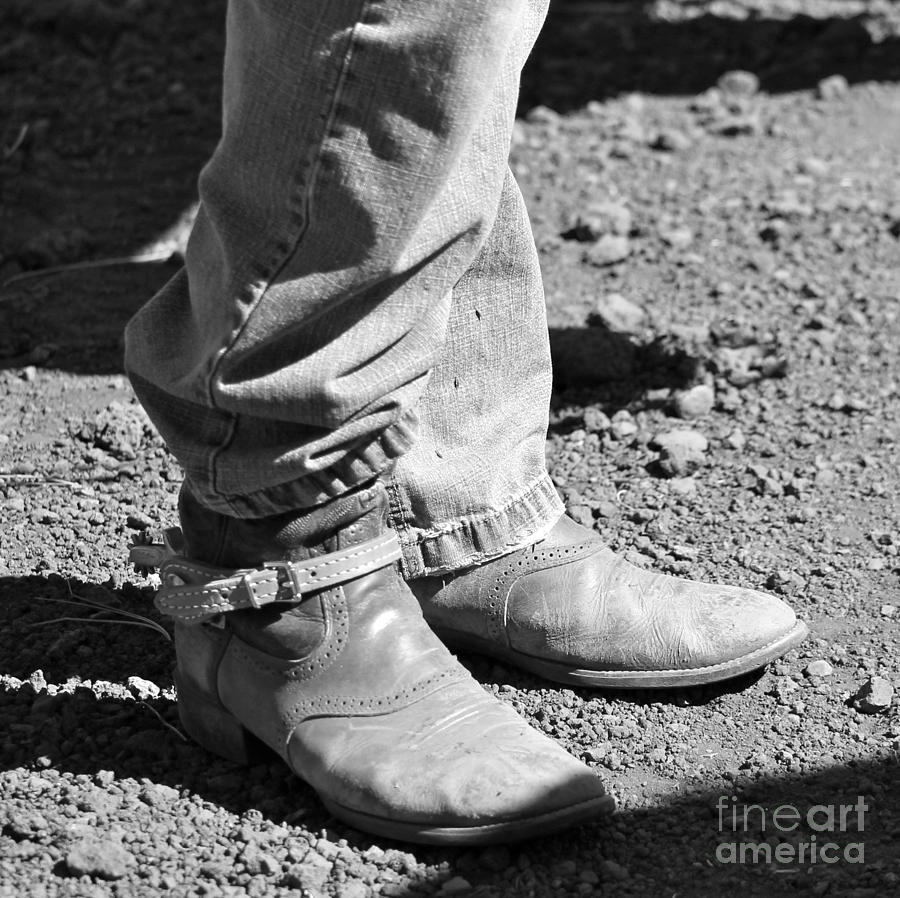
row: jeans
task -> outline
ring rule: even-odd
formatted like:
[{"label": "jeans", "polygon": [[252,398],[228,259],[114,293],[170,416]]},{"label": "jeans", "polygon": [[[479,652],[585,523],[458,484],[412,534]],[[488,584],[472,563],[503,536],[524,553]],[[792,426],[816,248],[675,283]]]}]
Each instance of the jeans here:
[{"label": "jeans", "polygon": [[401,539],[405,577],[462,569],[540,539],[563,511],[546,469],[544,455],[551,377],[544,301],[537,257],[523,201],[507,164],[520,72],[546,14],[546,0],[355,0],[231,0],[228,8],[222,139],[200,177],[200,211],[188,245],[184,268],[128,323],[125,364],[136,392],[203,504],[225,514],[250,518],[319,505],[378,475],[388,479],[391,523]]}]

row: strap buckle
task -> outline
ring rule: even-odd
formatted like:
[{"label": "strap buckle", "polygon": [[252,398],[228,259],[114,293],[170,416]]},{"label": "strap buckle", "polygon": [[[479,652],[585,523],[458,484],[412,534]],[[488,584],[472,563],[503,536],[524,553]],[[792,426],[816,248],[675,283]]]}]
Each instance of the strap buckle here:
[{"label": "strap buckle", "polygon": [[283,586],[289,589],[293,595],[292,601],[302,600],[304,589],[312,579],[308,568],[294,562],[286,561],[271,561],[265,563],[263,568],[247,572],[243,576],[241,582],[245,589],[251,606],[256,609],[278,600],[278,594]]},{"label": "strap buckle", "polygon": [[246,594],[250,606],[257,610],[277,600],[280,584],[276,575],[272,572],[262,569],[245,572],[241,577],[240,583]]}]

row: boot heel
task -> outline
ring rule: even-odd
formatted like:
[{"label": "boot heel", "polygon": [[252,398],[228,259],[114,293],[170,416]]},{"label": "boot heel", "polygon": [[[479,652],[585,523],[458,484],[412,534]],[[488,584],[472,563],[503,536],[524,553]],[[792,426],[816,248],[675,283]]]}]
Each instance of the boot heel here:
[{"label": "boot heel", "polygon": [[251,765],[264,757],[263,747],[259,740],[222,706],[185,685],[177,683],[178,713],[183,729],[196,742],[208,751],[238,764]]}]

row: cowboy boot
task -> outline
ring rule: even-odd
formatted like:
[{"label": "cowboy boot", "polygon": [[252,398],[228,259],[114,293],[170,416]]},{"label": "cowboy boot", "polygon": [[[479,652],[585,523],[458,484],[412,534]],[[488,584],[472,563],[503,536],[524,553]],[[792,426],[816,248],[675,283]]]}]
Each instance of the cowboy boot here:
[{"label": "cowboy boot", "polygon": [[234,519],[208,510],[183,488],[179,508],[184,537],[183,554],[169,556],[161,566],[157,607],[175,619],[177,703],[183,728],[202,746],[235,762],[247,762],[254,736],[281,756],[293,771],[313,786],[332,815],[359,829],[381,836],[416,842],[476,844],[523,839],[559,830],[610,812],[615,804],[593,772],[485,691],[450,654],[425,623],[419,606],[397,571],[399,545],[385,523],[386,494],[380,482],[314,509],[255,520]]},{"label": "cowboy boot", "polygon": [[543,541],[460,572],[408,581],[430,625],[449,646],[492,656],[553,681],[589,687],[625,689],[683,687],[727,679],[753,670],[784,654],[806,637],[807,628],[786,604],[773,596],[747,589],[694,582],[641,569],[614,554],[593,532],[563,516]]}]

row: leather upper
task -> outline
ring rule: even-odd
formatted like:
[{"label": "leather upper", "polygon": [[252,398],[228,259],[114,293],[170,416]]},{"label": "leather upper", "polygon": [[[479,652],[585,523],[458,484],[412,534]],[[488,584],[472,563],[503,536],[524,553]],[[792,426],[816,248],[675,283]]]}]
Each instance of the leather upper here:
[{"label": "leather upper", "polygon": [[797,621],[792,610],[778,598],[754,590],[695,582],[641,569],[617,556],[591,532],[563,516],[545,540],[452,577],[434,577],[410,582],[430,623],[444,633],[468,635],[504,647],[508,651],[586,669],[605,670],[674,670],[706,667],[758,650],[790,631]]}]

